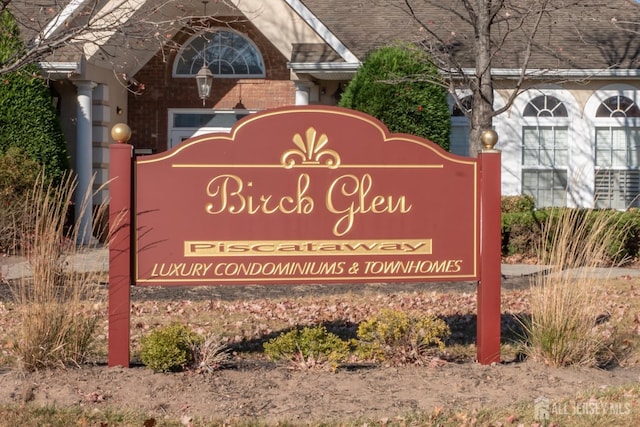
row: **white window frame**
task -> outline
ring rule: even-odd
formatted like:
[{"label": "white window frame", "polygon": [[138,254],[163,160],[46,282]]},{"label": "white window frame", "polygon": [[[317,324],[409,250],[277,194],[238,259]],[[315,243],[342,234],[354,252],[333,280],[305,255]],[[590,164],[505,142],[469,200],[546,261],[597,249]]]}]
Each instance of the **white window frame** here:
[{"label": "white window frame", "polygon": [[[640,133],[640,118],[628,117],[596,117],[594,112],[593,118],[594,122],[593,145],[595,177],[594,190],[594,206],[598,208],[607,208],[625,210],[631,207],[640,207],[640,159],[634,164],[629,164],[629,136],[625,142],[625,164],[620,164],[598,165],[598,133],[603,130],[608,130],[610,134],[614,130],[625,130],[625,134],[632,129]],[[603,180],[609,181],[609,185],[620,185],[614,188],[609,187],[604,194],[600,188]],[[634,98],[627,96],[631,99],[640,107],[640,103]],[[607,96],[603,98],[598,106],[611,96]],[[612,96],[625,96],[619,93]],[[640,148],[635,152],[640,154]]]},{"label": "white window frame", "polygon": [[[520,160],[521,168],[521,193],[525,195],[525,182],[524,178],[526,173],[533,172],[540,174],[544,172],[551,172],[554,176],[554,181],[556,173],[564,174],[564,180],[567,185],[563,188],[552,188],[550,204],[543,200],[538,200],[537,196],[543,189],[538,186],[535,191],[536,203],[536,207],[561,206],[565,206],[567,202],[567,194],[569,190],[569,174],[570,152],[569,142],[571,139],[571,110],[564,100],[552,91],[546,92],[536,93],[523,104],[521,130],[521,156]],[[554,161],[552,165],[539,164],[525,164],[525,130],[534,128],[539,130],[549,128],[553,130],[555,134],[558,129],[566,129],[566,138],[564,150],[566,151],[564,164],[559,165],[555,163],[556,138],[554,138],[554,148],[553,146]],[[524,116],[524,109],[536,98],[541,96],[554,97],[562,103],[567,111],[568,117],[552,117]],[[561,190],[562,194],[561,200],[556,200],[556,192]]]}]

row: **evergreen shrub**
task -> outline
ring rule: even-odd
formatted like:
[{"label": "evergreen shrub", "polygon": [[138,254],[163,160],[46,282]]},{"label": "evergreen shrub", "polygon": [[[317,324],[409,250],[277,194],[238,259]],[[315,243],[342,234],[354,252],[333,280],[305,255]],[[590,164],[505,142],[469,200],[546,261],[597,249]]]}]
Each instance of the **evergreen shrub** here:
[{"label": "evergreen shrub", "polygon": [[503,196],[501,200],[501,207],[502,213],[529,212],[535,210],[535,200],[532,196],[526,195],[520,195],[516,196]]},{"label": "evergreen shrub", "polygon": [[[508,256],[517,255],[524,259],[537,259],[539,254],[539,248],[542,242],[543,229],[550,228],[546,235],[547,245],[551,245],[555,240],[554,231],[556,227],[549,227],[566,216],[567,212],[575,211],[573,220],[576,228],[586,227],[587,231],[596,223],[606,222],[610,228],[614,230],[609,237],[607,249],[604,253],[603,259],[599,260],[602,265],[622,264],[637,259],[640,255],[640,211],[633,209],[622,211],[607,209],[594,210],[590,209],[562,208],[545,208],[523,212],[502,212],[502,256]],[[544,259],[537,262],[544,263]]]},{"label": "evergreen shrub", "polygon": [[349,344],[336,335],[327,331],[323,325],[314,327],[305,327],[301,329],[296,329],[283,333],[267,342],[263,345],[265,353],[269,358],[276,361],[283,360],[289,361],[294,367],[306,369],[313,368],[330,368],[335,369],[339,363],[347,359],[350,351]]},{"label": "evergreen shrub", "polygon": [[447,92],[442,83],[441,77],[427,54],[418,48],[410,45],[399,45],[383,47],[371,52],[348,85],[342,95],[339,105],[348,108],[364,112],[377,118],[384,123],[391,132],[412,134],[428,139],[447,150],[449,146],[450,122],[450,114],[447,101]]},{"label": "evergreen shrub", "polygon": [[140,340],[140,357],[143,364],[156,372],[163,372],[183,370],[193,362],[199,346],[203,344],[204,340],[202,336],[193,331],[189,327],[176,323],[171,324],[154,330]]},{"label": "evergreen shrub", "polygon": [[4,153],[0,153],[0,254],[13,253],[18,248],[20,230],[24,228],[23,223],[29,219],[24,216],[29,212],[34,211],[25,209],[29,193],[36,183],[40,169],[38,163],[27,156],[17,147],[11,147]]},{"label": "evergreen shrub", "polygon": [[447,324],[441,319],[430,315],[412,314],[397,310],[384,309],[377,315],[361,323],[357,329],[356,353],[361,359],[380,361],[390,361],[396,363],[420,363],[428,354],[429,350],[434,347],[442,350],[445,346],[444,341],[450,334],[450,330]]},{"label": "evergreen shrub", "polygon": [[[30,158],[38,162],[44,169],[47,176],[57,181],[61,179],[68,168],[68,156],[66,144],[49,89],[36,64],[29,64],[17,71],[5,74],[0,76],[0,152],[7,152],[10,147],[18,147]],[[7,61],[23,49],[18,27],[12,15],[6,9],[0,16],[0,64]],[[19,171],[26,173],[30,171]]]}]

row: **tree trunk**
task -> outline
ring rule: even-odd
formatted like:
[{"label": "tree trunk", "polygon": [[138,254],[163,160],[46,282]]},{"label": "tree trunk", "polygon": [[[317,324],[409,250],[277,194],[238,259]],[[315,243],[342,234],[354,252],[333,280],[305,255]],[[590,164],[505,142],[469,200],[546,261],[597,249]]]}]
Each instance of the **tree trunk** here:
[{"label": "tree trunk", "polygon": [[469,156],[476,157],[481,145],[480,137],[484,131],[492,129],[493,107],[493,83],[491,73],[491,41],[490,37],[491,27],[491,14],[489,6],[481,7],[476,11],[477,15],[475,47],[476,47],[476,73],[473,91],[473,99],[471,115],[469,147]]}]

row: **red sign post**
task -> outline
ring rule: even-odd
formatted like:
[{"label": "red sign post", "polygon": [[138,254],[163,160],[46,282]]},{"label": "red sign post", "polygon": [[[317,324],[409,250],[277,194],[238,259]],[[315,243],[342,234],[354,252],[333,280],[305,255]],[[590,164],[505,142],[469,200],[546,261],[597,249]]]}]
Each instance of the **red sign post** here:
[{"label": "red sign post", "polygon": [[[499,360],[500,212],[500,164],[498,152],[484,152],[476,159],[455,156],[424,139],[402,134],[390,134],[378,120],[359,112],[333,107],[308,106],[270,110],[244,118],[227,134],[213,134],[192,138],[171,151],[126,161],[112,154],[112,177],[126,181],[132,163],[137,185],[124,196],[112,193],[111,214],[129,212],[133,230],[129,247],[133,247],[130,283],[145,286],[212,285],[242,283],[323,283],[389,281],[480,281],[478,314],[497,296],[497,347],[478,349],[479,362],[488,363]],[[495,314],[483,316],[482,338],[479,318],[478,341],[495,347]],[[126,238],[119,234],[109,249],[112,257],[125,252]],[[497,246],[497,282],[482,273],[494,272],[496,264],[483,259],[484,253],[493,257]],[[110,354],[124,344],[110,346],[109,365],[122,364],[125,357]],[[494,234],[497,215],[497,235],[491,236],[482,231],[484,218],[490,223]],[[110,310],[110,318],[120,318],[126,314]],[[125,338],[112,338],[123,343]]]}]

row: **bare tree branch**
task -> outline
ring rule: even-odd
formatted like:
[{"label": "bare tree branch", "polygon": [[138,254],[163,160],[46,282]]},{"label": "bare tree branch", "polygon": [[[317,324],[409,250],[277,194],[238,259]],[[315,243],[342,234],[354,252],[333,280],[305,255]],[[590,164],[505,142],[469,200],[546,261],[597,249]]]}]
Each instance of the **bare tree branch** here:
[{"label": "bare tree branch", "polygon": [[[475,145],[483,131],[491,128],[494,117],[510,109],[517,96],[527,89],[527,83],[534,74],[537,78],[546,74],[539,68],[556,69],[584,68],[584,58],[568,55],[558,41],[575,43],[590,48],[597,47],[612,69],[621,66],[639,56],[640,43],[611,37],[607,31],[615,27],[624,28],[635,34],[640,34],[640,25],[617,18],[609,22],[603,17],[602,11],[610,11],[610,5],[597,1],[571,0],[451,0],[446,2],[439,0],[390,0],[386,2],[405,12],[408,18],[419,26],[424,38],[417,43],[428,53],[433,63],[445,77],[443,82],[457,105],[469,118],[471,127],[470,142]],[[510,70],[511,83],[505,105],[495,108],[493,104],[494,82],[493,70],[497,67]],[[472,110],[466,109],[460,94],[473,96]],[[475,152],[475,146],[470,146],[471,155]],[[529,69],[534,60],[537,68]]]},{"label": "bare tree branch", "polygon": [[[206,30],[214,23],[222,23],[229,24],[228,20],[219,20],[214,11],[204,16],[200,11],[201,3],[193,2],[190,5],[177,0],[164,0],[160,2],[148,2],[141,0],[72,0],[64,2],[53,0],[36,4],[28,0],[2,0],[0,12],[7,10],[11,12],[19,25],[25,42],[25,49],[0,63],[0,75],[17,70],[29,63],[48,60],[53,53],[63,57],[89,55],[98,53],[105,62],[113,61],[114,70],[123,66],[115,62],[115,52],[123,53],[122,48],[126,48],[130,57],[135,58],[135,52],[164,51],[179,46],[173,38],[180,30],[187,29],[193,34]],[[230,0],[215,0],[215,4],[218,9],[225,7],[229,10],[238,10]],[[238,15],[238,20],[244,19]]]}]

